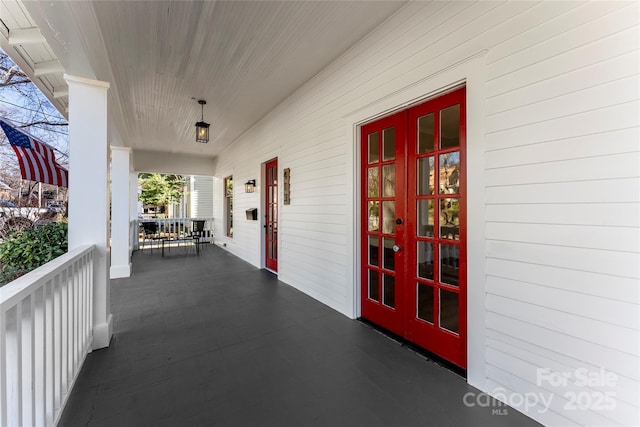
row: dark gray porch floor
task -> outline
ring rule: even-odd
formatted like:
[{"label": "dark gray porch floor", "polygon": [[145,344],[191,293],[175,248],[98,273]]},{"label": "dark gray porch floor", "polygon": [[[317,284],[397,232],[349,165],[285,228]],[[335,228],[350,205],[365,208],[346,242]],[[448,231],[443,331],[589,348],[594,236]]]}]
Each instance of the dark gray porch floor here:
[{"label": "dark gray porch floor", "polygon": [[[114,317],[114,338],[109,348],[89,354],[61,419],[60,426],[457,426],[528,426],[537,424],[511,408],[502,407],[466,407],[462,399],[466,392],[479,393],[459,376],[417,354],[358,321],[353,321],[279,281],[272,274],[257,269],[215,246],[207,246],[199,256],[172,249],[170,256],[161,259],[159,250],[138,252],[134,256],[134,274],[130,279],[112,280],[112,310]],[[492,415],[494,409],[506,411],[508,415]]]}]

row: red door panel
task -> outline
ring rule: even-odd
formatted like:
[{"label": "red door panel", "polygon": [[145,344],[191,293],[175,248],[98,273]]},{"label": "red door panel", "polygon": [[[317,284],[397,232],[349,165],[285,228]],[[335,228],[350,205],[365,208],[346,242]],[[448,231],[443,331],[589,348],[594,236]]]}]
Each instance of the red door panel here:
[{"label": "red door panel", "polygon": [[265,250],[266,255],[265,264],[267,269],[277,272],[278,268],[278,212],[278,194],[277,179],[278,175],[277,162],[277,158],[266,163],[265,174],[266,191],[265,204],[265,231],[266,235],[265,242],[266,247]]},{"label": "red door panel", "polygon": [[402,311],[404,302],[403,297],[403,282],[398,280],[397,272],[405,269],[405,252],[400,249],[404,239],[404,221],[405,201],[403,189],[405,185],[404,144],[397,141],[404,141],[406,114],[402,112],[362,127],[361,133],[363,160],[362,174],[363,192],[362,222],[363,226],[362,257],[362,316],[397,334],[401,334],[403,329]]}]

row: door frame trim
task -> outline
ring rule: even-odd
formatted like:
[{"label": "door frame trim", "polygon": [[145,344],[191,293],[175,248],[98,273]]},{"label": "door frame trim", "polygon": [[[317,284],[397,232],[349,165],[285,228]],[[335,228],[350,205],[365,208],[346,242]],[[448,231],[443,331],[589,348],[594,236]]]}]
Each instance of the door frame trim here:
[{"label": "door frame trim", "polygon": [[362,125],[431,99],[462,85],[466,86],[467,131],[467,212],[475,212],[467,217],[467,346],[467,382],[486,392],[486,338],[487,334],[485,300],[486,281],[485,276],[486,256],[486,244],[484,208],[485,173],[485,137],[484,128],[485,106],[485,69],[487,50],[482,50],[420,80],[412,82],[393,92],[381,95],[379,99],[345,116],[345,135],[350,136],[351,149],[347,149],[347,164],[349,168],[346,189],[352,200],[347,206],[348,225],[347,254],[347,282],[351,287],[346,296],[345,314],[354,319],[361,316],[360,291],[360,269],[361,235],[360,227],[361,203],[360,129]]}]

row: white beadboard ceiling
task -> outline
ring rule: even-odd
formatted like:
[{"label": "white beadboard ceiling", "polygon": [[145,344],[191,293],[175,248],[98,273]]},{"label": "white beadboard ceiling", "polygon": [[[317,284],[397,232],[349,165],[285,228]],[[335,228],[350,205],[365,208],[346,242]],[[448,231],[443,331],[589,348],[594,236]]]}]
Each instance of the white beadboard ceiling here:
[{"label": "white beadboard ceiling", "polygon": [[[110,82],[109,111],[112,129],[116,129],[122,144],[136,149],[214,157],[296,90],[401,7],[405,3],[397,1],[45,1],[19,1],[3,0],[24,6],[31,16],[24,24],[30,26],[35,22],[67,73]],[[194,124],[201,118],[197,99],[206,99],[204,119],[211,124],[209,144],[196,144]],[[35,46],[20,46],[28,57],[28,49],[43,49]]]}]

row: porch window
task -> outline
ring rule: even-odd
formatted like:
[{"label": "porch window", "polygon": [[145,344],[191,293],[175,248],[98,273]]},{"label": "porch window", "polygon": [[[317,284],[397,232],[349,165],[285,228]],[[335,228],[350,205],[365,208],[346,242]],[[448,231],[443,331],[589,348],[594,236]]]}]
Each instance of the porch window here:
[{"label": "porch window", "polygon": [[233,176],[229,176],[224,179],[225,193],[225,229],[227,237],[233,237]]}]

